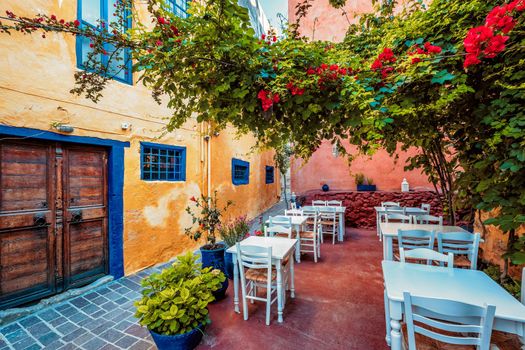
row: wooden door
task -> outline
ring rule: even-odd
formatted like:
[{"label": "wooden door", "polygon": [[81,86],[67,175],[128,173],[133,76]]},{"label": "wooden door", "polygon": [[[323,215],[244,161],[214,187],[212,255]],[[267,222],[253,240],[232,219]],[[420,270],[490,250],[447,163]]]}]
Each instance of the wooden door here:
[{"label": "wooden door", "polygon": [[107,153],[103,148],[70,146],[64,148],[63,174],[62,172],[64,195],[63,201],[64,235],[64,269],[65,288],[89,283],[107,273],[107,213]]},{"label": "wooden door", "polygon": [[102,148],[30,141],[0,141],[0,309],[26,304],[70,288],[90,283],[108,272],[107,234],[108,213],[107,204],[107,151]]},{"label": "wooden door", "polygon": [[55,152],[52,145],[25,142],[1,141],[0,146],[0,309],[21,304],[53,294],[56,290],[55,280],[56,276],[55,211],[56,180],[55,171]]}]

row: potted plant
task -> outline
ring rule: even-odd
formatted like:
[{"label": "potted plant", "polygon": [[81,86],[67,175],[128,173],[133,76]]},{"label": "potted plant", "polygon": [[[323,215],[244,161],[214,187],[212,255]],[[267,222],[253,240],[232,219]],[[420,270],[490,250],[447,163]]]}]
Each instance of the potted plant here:
[{"label": "potted plant", "polygon": [[205,327],[210,321],[208,313],[208,304],[215,299],[212,292],[219,289],[226,278],[222,272],[216,269],[209,268],[202,268],[201,264],[196,262],[197,258],[191,252],[183,256],[179,256],[172,266],[164,269],[159,273],[155,273],[142,280],[142,298],[134,303],[136,310],[135,317],[139,318],[139,323],[148,328],[156,345],[160,350],[169,349],[187,350],[194,349],[201,341]]},{"label": "potted plant", "polygon": [[354,177],[355,178],[355,182],[357,186],[357,190],[360,191],[376,191],[376,185],[374,185],[373,180],[372,178],[366,177],[365,176],[365,175],[361,173],[357,173]]},{"label": "potted plant", "polygon": [[[249,225],[246,216],[242,216],[237,218],[233,221],[224,225],[219,225],[218,230],[219,234],[225,244],[229,247],[231,247],[245,238],[249,233]],[[232,254],[225,251],[225,262],[226,274],[228,278],[233,279],[233,267]]]},{"label": "potted plant", "polygon": [[[200,247],[203,267],[212,267],[225,273],[225,262],[224,258],[226,247],[225,243],[216,243],[216,231],[220,223],[223,212],[227,210],[234,202],[228,200],[223,207],[219,209],[217,198],[217,191],[214,191],[213,196],[208,196],[202,195],[198,198],[192,197],[190,199],[194,204],[193,210],[189,205],[185,210],[192,218],[192,226],[185,229],[186,235],[196,241],[204,237],[207,243]],[[217,300],[223,299],[228,285],[228,280],[226,279],[222,282],[222,287],[214,292],[214,295]]]}]

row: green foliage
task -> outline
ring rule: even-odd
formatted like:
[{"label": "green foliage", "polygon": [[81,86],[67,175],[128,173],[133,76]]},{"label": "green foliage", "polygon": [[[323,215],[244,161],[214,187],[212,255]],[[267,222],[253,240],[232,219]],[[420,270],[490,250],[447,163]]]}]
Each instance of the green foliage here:
[{"label": "green foliage", "polygon": [[499,284],[511,294],[518,299],[522,298],[521,297],[521,286],[520,282],[513,279],[509,276],[505,276],[502,281],[501,275],[501,271],[498,265],[490,265],[483,270],[486,274]]},{"label": "green foliage", "polygon": [[365,182],[365,175],[362,173],[358,173],[354,175],[354,177],[356,185],[363,185]]},{"label": "green foliage", "polygon": [[221,209],[218,205],[217,190],[215,190],[212,196],[206,196],[203,194],[198,198],[193,197],[189,199],[194,203],[194,208],[187,206],[186,211],[192,218],[192,226],[185,229],[185,234],[192,239],[196,241],[206,236],[207,245],[204,247],[208,249],[213,249],[217,248],[215,245],[216,239],[215,234],[217,229],[221,222],[221,218],[223,214],[234,202],[229,199]]},{"label": "green foliage", "polygon": [[157,333],[167,335],[184,334],[209,321],[207,305],[215,299],[212,292],[218,290],[225,279],[224,273],[210,267],[204,269],[196,261],[196,257],[190,252],[183,256],[179,256],[172,266],[149,276],[142,281],[142,298],[135,302],[136,311],[135,315],[139,320],[140,324]]},{"label": "green foliage", "polygon": [[250,227],[246,216],[242,216],[235,219],[235,220],[224,225],[219,225],[218,230],[220,236],[225,243],[229,247],[234,246],[238,242],[244,239],[249,233],[249,229]]}]

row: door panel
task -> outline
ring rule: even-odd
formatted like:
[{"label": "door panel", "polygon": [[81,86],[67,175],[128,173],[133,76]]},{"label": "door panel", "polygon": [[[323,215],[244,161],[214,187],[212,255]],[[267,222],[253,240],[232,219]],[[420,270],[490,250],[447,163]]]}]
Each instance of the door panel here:
[{"label": "door panel", "polygon": [[64,149],[63,191],[64,203],[64,266],[66,266],[65,277],[66,287],[88,283],[107,273],[107,154],[104,149],[92,147],[70,147]]},{"label": "door panel", "polygon": [[9,307],[44,297],[52,294],[56,291],[55,278],[55,265],[56,249],[54,235],[55,219],[53,215],[56,178],[54,170],[54,148],[50,145],[27,142],[10,142],[2,141],[0,145],[0,308]]}]

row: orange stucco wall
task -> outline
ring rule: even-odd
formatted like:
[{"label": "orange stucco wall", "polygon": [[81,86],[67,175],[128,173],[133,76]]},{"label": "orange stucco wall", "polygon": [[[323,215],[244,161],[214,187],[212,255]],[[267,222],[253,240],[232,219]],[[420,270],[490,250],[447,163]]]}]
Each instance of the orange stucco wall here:
[{"label": "orange stucco wall", "polygon": [[[187,250],[195,249],[201,244],[189,240],[184,234],[184,229],[192,222],[183,209],[190,203],[189,198],[207,192],[207,156],[202,126],[191,119],[181,128],[168,133],[162,132],[171,113],[165,106],[154,103],[148,90],[136,82],[138,75],[133,76],[136,83],[132,86],[112,81],[104,93],[104,97],[96,104],[83,98],[71,95],[69,91],[74,85],[73,75],[76,70],[75,38],[69,36],[49,33],[45,40],[37,34],[31,36],[14,33],[10,36],[0,33],[0,124],[54,131],[51,124],[57,122],[69,124],[76,128],[72,135],[97,137],[131,142],[125,153],[124,198],[124,265],[126,274],[167,260]],[[251,152],[256,140],[251,136],[234,139],[235,130],[227,128],[219,136],[211,138],[211,187],[218,190],[220,199],[232,199],[236,204],[226,216],[247,215],[250,219],[277,201],[280,191],[278,173],[273,185],[264,184],[265,165],[273,165],[273,152]],[[186,182],[145,182],[140,179],[140,141],[185,146],[187,150]],[[0,2],[0,13],[10,10],[20,15],[32,16],[38,13],[54,14],[59,18],[71,20],[76,18],[77,0],[50,1],[46,0],[5,0]],[[238,157],[251,162],[250,184],[236,187],[231,184],[231,157]],[[146,13],[144,2],[136,2],[136,8],[143,17]],[[120,125],[124,122],[131,124],[131,129],[122,130]],[[143,23],[151,23],[146,17]]]},{"label": "orange stucco wall", "polygon": [[[300,193],[320,188],[324,183],[328,184],[331,190],[355,190],[356,186],[354,177],[355,173],[362,173],[367,177],[372,178],[378,190],[400,190],[403,178],[407,179],[411,189],[433,189],[425,177],[419,170],[409,171],[403,170],[406,159],[416,151],[402,152],[397,160],[389,156],[387,152],[382,149],[371,157],[365,156],[359,156],[354,159],[350,167],[346,158],[342,155],[335,157],[332,152],[332,145],[326,140],[307,162],[300,159],[293,159],[291,170],[291,187],[293,192]],[[345,147],[350,153],[354,148],[345,143]]]},{"label": "orange stucco wall", "polygon": [[[299,193],[320,188],[326,182],[332,189],[347,190],[356,188],[353,174],[360,173],[372,178],[379,190],[400,190],[402,179],[406,178],[412,188],[418,188],[433,189],[432,185],[427,181],[427,177],[417,170],[408,172],[404,171],[405,160],[417,150],[412,150],[408,152],[399,152],[399,159],[394,160],[383,150],[379,151],[372,157],[361,156],[356,158],[350,168],[347,161],[344,157],[333,157],[331,144],[325,141],[307,162],[297,159],[292,162],[291,173],[291,183],[292,191]],[[299,29],[302,35],[315,40],[342,41],[344,37],[349,24],[358,21],[360,15],[373,11],[372,0],[347,0],[344,9],[346,17],[343,13],[343,9],[334,9],[327,0],[317,0],[312,2],[307,16],[301,20]],[[295,15],[297,3],[303,2],[300,0],[288,0],[290,23],[294,23],[296,19]],[[355,148],[346,145],[347,151],[355,153]]]}]

